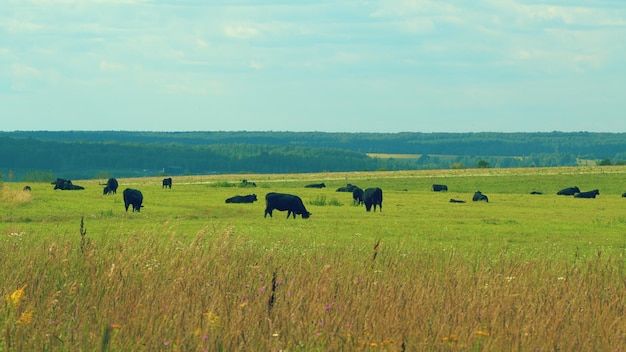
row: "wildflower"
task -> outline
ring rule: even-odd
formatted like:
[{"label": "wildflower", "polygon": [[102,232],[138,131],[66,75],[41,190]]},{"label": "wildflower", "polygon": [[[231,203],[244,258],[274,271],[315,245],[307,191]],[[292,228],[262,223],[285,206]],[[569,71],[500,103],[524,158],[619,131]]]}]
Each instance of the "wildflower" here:
[{"label": "wildflower", "polygon": [[382,347],[383,346],[389,345],[393,343],[393,340],[388,338],[389,339],[384,339],[381,343]]},{"label": "wildflower", "polygon": [[330,305],[326,305],[325,308],[326,311],[330,311],[332,308],[332,306]]},{"label": "wildflower", "polygon": [[474,332],[475,335],[486,336],[490,336],[490,333],[489,332],[481,331],[483,330],[478,330]]},{"label": "wildflower", "polygon": [[456,342],[458,340],[458,336],[455,334],[451,334],[442,338],[442,342]]},{"label": "wildflower", "polygon": [[211,312],[206,312],[208,313],[203,313],[203,317],[204,315],[208,320],[209,326],[214,327],[215,327],[219,326],[220,322],[220,317]]},{"label": "wildflower", "polygon": [[23,312],[18,319],[17,322],[18,325],[23,325],[30,324],[32,321],[34,313],[34,311],[30,310],[32,311]]},{"label": "wildflower", "polygon": [[16,306],[19,304],[23,296],[24,292],[24,290],[27,285],[25,284],[22,288],[14,291],[11,295],[7,295],[5,300],[9,303],[11,303]]}]

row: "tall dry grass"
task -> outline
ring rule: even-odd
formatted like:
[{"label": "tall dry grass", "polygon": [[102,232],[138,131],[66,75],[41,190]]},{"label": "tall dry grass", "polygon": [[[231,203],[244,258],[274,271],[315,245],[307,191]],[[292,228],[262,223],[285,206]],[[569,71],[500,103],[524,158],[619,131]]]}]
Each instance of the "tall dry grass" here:
[{"label": "tall dry grass", "polygon": [[7,187],[3,187],[3,183],[0,183],[0,201],[3,206],[14,206],[27,203],[32,200],[32,196],[30,191],[18,190],[13,188]]},{"label": "tall dry grass", "polygon": [[504,249],[498,254],[468,253],[452,250],[434,252],[387,242],[353,243],[342,248],[319,245],[295,246],[287,238],[266,244],[253,243],[232,230],[215,233],[205,228],[192,241],[182,242],[175,236],[164,239],[153,233],[134,233],[122,238],[90,240],[88,224],[72,239],[35,238],[18,232],[0,240],[1,292],[4,299],[0,307],[0,351],[44,350],[65,351],[159,351],[324,351],[328,350],[405,351],[431,350],[548,351],[623,351],[626,347],[624,258],[618,252],[599,252],[593,257],[546,258],[512,253]]}]

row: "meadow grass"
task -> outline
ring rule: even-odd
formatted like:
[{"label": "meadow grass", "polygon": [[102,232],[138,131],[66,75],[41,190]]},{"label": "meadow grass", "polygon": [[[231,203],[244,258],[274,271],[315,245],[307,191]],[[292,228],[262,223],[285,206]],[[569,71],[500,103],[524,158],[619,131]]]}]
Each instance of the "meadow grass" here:
[{"label": "meadow grass", "polygon": [[[51,184],[30,184],[32,192],[23,192],[24,183],[3,183],[0,192],[0,295],[0,351],[40,350],[61,351],[89,350],[116,351],[231,351],[235,350],[294,351],[359,350],[372,351],[470,350],[474,351],[625,350],[626,342],[624,257],[626,226],[623,194],[625,167],[585,168],[505,169],[299,174],[295,175],[226,175],[175,177],[172,189],[162,189],[158,178],[121,179],[117,195],[104,196],[97,180],[76,181],[85,191],[54,191]],[[312,213],[311,219],[285,219],[287,213],[275,211],[273,218],[263,218],[264,194],[273,191],[298,194]],[[353,206],[351,194],[334,191],[347,183],[384,189],[383,211],[366,213],[363,206]],[[125,212],[121,192],[128,186],[144,193],[144,207],[140,213]],[[576,185],[583,190],[598,188],[602,192],[597,199],[578,199],[554,195],[559,189]],[[226,197],[256,193],[260,201],[253,204],[225,204]],[[490,202],[473,203],[470,196],[477,188],[489,196]],[[432,183],[447,183],[449,193],[430,192]],[[256,182],[257,188],[229,187],[243,179]],[[327,189],[310,189],[303,186],[313,181],[325,182]],[[448,203],[450,198],[467,200],[465,204]],[[543,195],[529,195],[530,191],[544,191]]]}]

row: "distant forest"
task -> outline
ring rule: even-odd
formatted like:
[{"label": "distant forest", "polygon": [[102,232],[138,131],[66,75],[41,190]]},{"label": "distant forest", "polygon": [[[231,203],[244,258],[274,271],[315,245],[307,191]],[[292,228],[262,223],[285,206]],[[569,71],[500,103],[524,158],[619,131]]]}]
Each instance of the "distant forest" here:
[{"label": "distant forest", "polygon": [[58,177],[76,179],[165,175],[243,173],[291,173],[380,170],[434,169],[491,167],[525,167],[570,166],[588,163],[607,165],[626,163],[626,133],[566,133],[562,132],[540,133],[337,133],[311,132],[162,132],[87,131],[18,131],[14,132],[0,132],[0,179],[7,181],[45,181]]}]

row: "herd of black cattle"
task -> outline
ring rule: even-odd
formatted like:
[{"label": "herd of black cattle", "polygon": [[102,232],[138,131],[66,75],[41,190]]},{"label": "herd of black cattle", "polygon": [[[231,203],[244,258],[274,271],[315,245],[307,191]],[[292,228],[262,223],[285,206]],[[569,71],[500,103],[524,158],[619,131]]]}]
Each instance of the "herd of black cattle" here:
[{"label": "herd of black cattle", "polygon": [[[270,192],[265,195],[266,207],[263,217],[272,216],[273,210],[287,211],[287,218],[298,215],[305,219],[310,217],[311,213],[307,210],[301,198],[295,195],[283,193]],[[382,212],[383,190],[377,187],[364,189],[348,183],[346,186],[338,188],[337,192],[351,192],[355,205],[364,205],[367,212],[377,208]],[[123,192],[124,205],[127,212],[129,207],[134,211],[140,212],[143,205],[143,194],[137,189],[126,188]],[[600,193],[598,189],[583,192],[576,186],[563,189],[557,192],[557,195],[572,196],[576,198],[596,198]],[[55,190],[84,190],[82,186],[74,185],[71,180],[59,178],[52,182]],[[252,203],[258,200],[256,194],[250,194],[245,196],[237,195],[226,199],[225,203]],[[115,178],[109,178],[103,189],[103,195],[116,194],[119,183]],[[471,201],[489,201],[488,197],[480,191],[475,191]],[[432,184],[432,192],[448,192],[448,185],[441,184]],[[162,188],[172,188],[172,177],[162,179]],[[305,188],[323,188],[327,186],[323,183],[307,184]],[[256,187],[256,183],[243,180],[242,187]],[[450,199],[450,203],[465,203],[465,200]],[[28,186],[24,186],[25,192],[32,189]],[[542,192],[534,191],[530,194],[542,194]],[[626,192],[621,196],[626,198]]]}]

